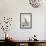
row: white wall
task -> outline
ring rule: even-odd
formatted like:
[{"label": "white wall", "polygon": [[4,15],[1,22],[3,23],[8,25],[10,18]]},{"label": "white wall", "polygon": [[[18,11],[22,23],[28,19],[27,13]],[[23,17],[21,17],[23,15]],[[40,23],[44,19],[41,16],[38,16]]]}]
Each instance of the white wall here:
[{"label": "white wall", "polygon": [[[45,37],[46,37],[45,33],[46,35],[45,30],[46,30],[45,27],[45,23],[46,19],[45,21],[46,9],[44,8],[35,8],[31,7],[28,0],[0,0],[0,16],[3,17],[4,16],[9,17],[13,17],[13,20],[12,25],[10,31],[8,31],[10,34],[18,40],[26,40],[30,38],[28,37],[32,37],[35,33],[36,34],[38,39],[41,40],[42,40],[46,39]],[[32,29],[20,29],[20,13],[32,13]],[[2,39],[2,36],[0,36],[1,38],[0,39]],[[0,33],[1,35],[2,30]]]}]

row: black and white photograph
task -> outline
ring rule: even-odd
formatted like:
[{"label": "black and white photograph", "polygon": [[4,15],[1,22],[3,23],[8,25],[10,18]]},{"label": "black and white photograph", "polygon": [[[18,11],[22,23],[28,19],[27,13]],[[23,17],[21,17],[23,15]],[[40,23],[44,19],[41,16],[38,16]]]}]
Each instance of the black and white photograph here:
[{"label": "black and white photograph", "polygon": [[20,13],[20,28],[23,29],[28,29],[32,28],[32,13]]}]

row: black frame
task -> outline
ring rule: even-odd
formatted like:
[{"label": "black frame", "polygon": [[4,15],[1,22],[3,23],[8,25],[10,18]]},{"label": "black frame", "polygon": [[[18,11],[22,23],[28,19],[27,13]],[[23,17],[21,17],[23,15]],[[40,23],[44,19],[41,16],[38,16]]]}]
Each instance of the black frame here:
[{"label": "black frame", "polygon": [[[31,29],[32,27],[32,13],[20,13],[20,29]],[[30,15],[31,19],[30,17],[30,27],[21,27],[21,16],[24,15],[26,15],[24,14]]]}]

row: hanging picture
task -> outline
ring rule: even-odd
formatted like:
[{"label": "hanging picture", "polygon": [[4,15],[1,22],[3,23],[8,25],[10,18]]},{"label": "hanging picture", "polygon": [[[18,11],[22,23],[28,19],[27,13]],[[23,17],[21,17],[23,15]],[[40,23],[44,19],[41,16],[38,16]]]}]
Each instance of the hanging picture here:
[{"label": "hanging picture", "polygon": [[31,29],[32,27],[32,13],[20,13],[20,28],[23,29]]}]

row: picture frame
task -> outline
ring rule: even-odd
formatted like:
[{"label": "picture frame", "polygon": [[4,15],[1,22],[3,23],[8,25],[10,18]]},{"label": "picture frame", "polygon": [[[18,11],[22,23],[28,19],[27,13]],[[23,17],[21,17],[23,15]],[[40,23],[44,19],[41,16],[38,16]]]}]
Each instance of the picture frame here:
[{"label": "picture frame", "polygon": [[20,28],[23,29],[31,29],[32,27],[32,13],[20,13]]}]

